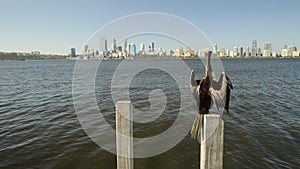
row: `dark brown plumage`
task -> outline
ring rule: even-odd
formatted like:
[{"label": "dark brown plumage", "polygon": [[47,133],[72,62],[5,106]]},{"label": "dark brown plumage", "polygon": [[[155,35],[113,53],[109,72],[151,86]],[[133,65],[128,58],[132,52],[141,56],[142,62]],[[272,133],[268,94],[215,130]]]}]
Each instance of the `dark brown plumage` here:
[{"label": "dark brown plumage", "polygon": [[208,114],[209,112],[209,111],[211,104],[211,99],[212,101],[210,90],[209,92],[210,86],[210,78],[207,76],[201,80],[199,86],[200,84],[200,88],[199,95],[200,101],[198,113],[201,114]]},{"label": "dark brown plumage", "polygon": [[211,107],[212,103],[216,104],[217,109],[219,110],[219,108],[224,108],[227,112],[229,111],[230,91],[232,89],[233,89],[231,81],[225,73],[222,73],[219,79],[219,81],[215,81],[213,77],[212,66],[211,68],[210,59],[210,54],[207,59],[206,68],[206,75],[203,79],[195,81],[195,76],[194,72],[192,69],[191,78],[191,90],[197,102],[198,109],[198,113],[194,122],[193,126],[191,130],[191,137],[198,140],[200,138],[202,130],[203,124],[203,120],[204,114],[208,114]]}]

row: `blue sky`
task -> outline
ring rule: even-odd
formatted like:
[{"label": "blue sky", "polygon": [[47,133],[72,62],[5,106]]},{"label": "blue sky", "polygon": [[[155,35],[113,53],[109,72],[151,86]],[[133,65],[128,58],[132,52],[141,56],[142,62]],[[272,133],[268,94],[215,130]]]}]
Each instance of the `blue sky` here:
[{"label": "blue sky", "polygon": [[258,41],[258,45],[262,46],[263,42],[272,42],[273,49],[280,50],[284,44],[290,45],[294,45],[300,48],[300,21],[299,23],[300,15],[299,9],[300,3],[298,0],[251,0],[246,1],[238,0],[222,0],[206,1],[196,0],[192,1],[156,0],[145,1],[139,0],[127,0],[119,1],[109,0],[105,1],[97,0],[1,0],[0,3],[0,51],[19,51],[28,52],[37,50],[43,53],[66,54],[69,52],[69,48],[74,47],[79,50],[94,32],[107,23],[120,17],[134,13],[141,12],[160,12],[169,13],[183,18],[191,22],[201,29],[209,38],[213,43],[217,43],[220,48],[232,49],[235,46],[251,46],[251,42],[254,38]]}]

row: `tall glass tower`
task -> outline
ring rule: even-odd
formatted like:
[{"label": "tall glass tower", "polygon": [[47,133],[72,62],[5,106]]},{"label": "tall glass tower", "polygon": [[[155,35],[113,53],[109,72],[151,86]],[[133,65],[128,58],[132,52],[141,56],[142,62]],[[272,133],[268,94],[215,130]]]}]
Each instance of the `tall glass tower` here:
[{"label": "tall glass tower", "polygon": [[271,56],[272,50],[271,43],[269,42],[265,43],[264,42],[263,55],[264,56]]},{"label": "tall glass tower", "polygon": [[257,42],[258,41],[254,40],[252,42],[252,51],[251,56],[256,56],[257,54]]}]

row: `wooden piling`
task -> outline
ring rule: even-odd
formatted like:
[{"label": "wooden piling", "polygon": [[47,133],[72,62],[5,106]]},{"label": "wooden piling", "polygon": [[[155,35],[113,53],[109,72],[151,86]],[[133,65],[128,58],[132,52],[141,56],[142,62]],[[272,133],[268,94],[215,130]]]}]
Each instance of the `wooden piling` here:
[{"label": "wooden piling", "polygon": [[222,169],[223,167],[223,154],[224,132],[224,122],[220,116],[221,115],[215,114],[206,114],[208,115],[204,115],[204,123],[203,132],[201,135],[201,142],[200,169]]},{"label": "wooden piling", "polygon": [[133,132],[132,127],[133,129],[132,118],[132,106],[130,101],[118,101],[116,104],[116,138],[117,158],[117,169],[133,169]]}]

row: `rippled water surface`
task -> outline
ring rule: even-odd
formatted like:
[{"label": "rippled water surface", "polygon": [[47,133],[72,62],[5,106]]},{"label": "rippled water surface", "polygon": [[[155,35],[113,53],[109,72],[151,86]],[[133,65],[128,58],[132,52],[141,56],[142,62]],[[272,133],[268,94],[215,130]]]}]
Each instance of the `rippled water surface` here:
[{"label": "rippled water surface", "polygon": [[[21,168],[95,168],[112,169],[116,168],[116,156],[102,149],[92,141],[81,127],[75,112],[72,96],[72,78],[75,61],[27,61],[23,62],[6,61],[0,63],[0,168],[16,169]],[[300,59],[248,59],[236,60],[222,60],[226,72],[231,78],[234,88],[231,99],[230,114],[224,114],[225,127],[224,168],[300,168],[300,162],[300,103]],[[147,137],[159,134],[170,127],[176,118],[180,107],[180,101],[176,82],[167,73],[149,69],[138,75],[130,84],[131,98],[134,106],[140,109],[146,109],[150,107],[147,96],[151,90],[158,88],[162,89],[168,99],[168,104],[164,112],[157,120],[147,124],[134,124],[134,137]],[[162,154],[153,157],[134,159],[135,168],[151,169],[155,168],[170,169],[194,169],[199,168],[199,144],[187,135],[177,146]],[[114,105],[110,91],[111,78],[115,70],[122,61],[102,61],[98,71],[96,82],[96,97],[100,110],[110,125],[114,128]],[[198,79],[203,75],[204,67],[199,60],[184,60],[190,68],[195,69]],[[171,64],[171,60],[151,60],[160,64]],[[142,64],[150,60],[130,60],[135,64]]]}]

